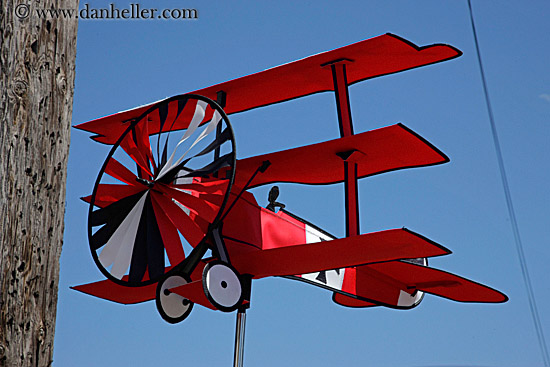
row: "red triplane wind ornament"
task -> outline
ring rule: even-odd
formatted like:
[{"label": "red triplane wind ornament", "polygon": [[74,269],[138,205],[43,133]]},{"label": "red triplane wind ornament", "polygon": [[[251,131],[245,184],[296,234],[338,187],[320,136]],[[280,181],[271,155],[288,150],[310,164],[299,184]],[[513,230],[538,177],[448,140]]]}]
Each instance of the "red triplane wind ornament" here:
[{"label": "red triplane wind ornament", "polygon": [[[77,128],[96,134],[92,139],[113,146],[99,173],[91,196],[82,199],[89,203],[88,230],[89,244],[94,261],[108,280],[73,287],[85,293],[124,304],[155,300],[160,316],[170,323],[180,322],[188,316],[194,304],[227,312],[249,307],[251,280],[271,276],[280,276],[302,281],[331,290],[336,304],[352,307],[383,306],[406,309],[418,306],[425,292],[461,302],[506,302],[506,295],[484,285],[427,266],[427,258],[449,254],[450,250],[406,228],[360,234],[357,179],[394,170],[441,164],[450,161],[444,154],[402,123],[354,135],[347,86],[361,81],[455,58],[461,55],[460,51],[448,45],[417,46],[390,33],[199,90],[81,124]],[[340,138],[326,142],[244,159],[236,159],[235,140],[227,115],[326,91],[335,92]],[[268,208],[260,207],[249,189],[278,182],[309,184],[334,184],[343,182],[345,187],[346,238],[339,239],[286,210],[277,202],[278,188],[271,189]]]}]

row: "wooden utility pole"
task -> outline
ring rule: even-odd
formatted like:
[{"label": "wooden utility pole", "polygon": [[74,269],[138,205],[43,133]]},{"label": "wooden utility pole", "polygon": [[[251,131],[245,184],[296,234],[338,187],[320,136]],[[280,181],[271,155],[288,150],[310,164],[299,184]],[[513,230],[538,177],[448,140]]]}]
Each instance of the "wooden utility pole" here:
[{"label": "wooden utility pole", "polygon": [[0,237],[0,366],[50,366],[52,361],[59,273],[59,259],[61,251],[64,226],[66,171],[69,145],[75,70],[77,19],[36,11],[42,9],[78,8],[78,1],[50,0],[0,0]]}]

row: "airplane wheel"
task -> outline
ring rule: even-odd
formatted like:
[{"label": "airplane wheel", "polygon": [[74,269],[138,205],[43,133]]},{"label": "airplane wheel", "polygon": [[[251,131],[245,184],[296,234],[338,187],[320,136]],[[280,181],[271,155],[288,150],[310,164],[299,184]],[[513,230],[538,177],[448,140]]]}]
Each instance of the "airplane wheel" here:
[{"label": "airplane wheel", "polygon": [[[404,295],[399,298],[398,307],[399,308],[407,309],[411,309],[419,305],[422,301],[424,297],[424,292],[416,290],[409,296]],[[424,267],[428,266],[428,258],[413,258],[411,259],[404,259],[401,261],[408,263],[420,266],[424,266]]]},{"label": "airplane wheel", "polygon": [[113,146],[99,173],[92,195],[82,199],[89,203],[88,230],[90,249],[96,265],[105,276],[116,283],[127,286],[142,286],[157,282],[165,277],[167,267],[173,267],[185,260],[185,251],[198,245],[219,222],[230,193],[235,173],[235,145],[233,133],[227,116],[217,103],[205,97],[188,94],[167,99],[154,105],[139,118],[128,123],[128,128]]},{"label": "airplane wheel", "polygon": [[170,289],[186,284],[190,282],[188,278],[181,275],[172,275],[165,278],[165,279],[158,283],[156,293],[156,304],[158,312],[164,320],[172,324],[175,324],[180,322],[187,318],[193,307],[194,303],[176,293],[170,291]]},{"label": "airplane wheel", "polygon": [[235,269],[228,264],[221,261],[214,261],[207,264],[203,272],[203,288],[206,295],[210,302],[218,309],[225,312],[230,312],[236,310],[243,300],[243,294],[240,276]]}]

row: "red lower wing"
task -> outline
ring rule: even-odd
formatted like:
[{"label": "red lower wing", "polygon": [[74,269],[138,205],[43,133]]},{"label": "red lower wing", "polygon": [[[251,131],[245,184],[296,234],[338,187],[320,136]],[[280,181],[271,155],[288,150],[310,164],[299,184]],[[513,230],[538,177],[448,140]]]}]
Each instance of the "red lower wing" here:
[{"label": "red lower wing", "polygon": [[281,276],[310,273],[326,270],[355,266],[363,264],[401,259],[438,256],[451,253],[447,249],[411,231],[404,229],[394,229],[385,231],[377,232],[328,241],[261,250],[252,251],[238,255],[231,259],[234,266],[242,274],[249,274],[257,278],[272,276]]}]

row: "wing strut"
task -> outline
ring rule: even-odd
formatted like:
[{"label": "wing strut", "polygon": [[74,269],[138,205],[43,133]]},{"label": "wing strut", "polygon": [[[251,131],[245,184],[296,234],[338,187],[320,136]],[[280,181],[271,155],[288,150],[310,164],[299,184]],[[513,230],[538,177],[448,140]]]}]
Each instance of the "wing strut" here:
[{"label": "wing strut", "polygon": [[[358,194],[357,179],[357,163],[354,162],[354,151],[338,153],[343,162],[345,191],[346,225],[346,237],[358,235],[360,233],[359,224]],[[337,108],[340,133],[341,137],[346,137],[354,135],[349,98],[348,87],[346,72],[346,64],[353,62],[347,59],[341,59],[322,65],[323,67],[331,66]]]}]

